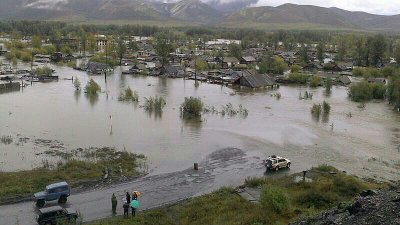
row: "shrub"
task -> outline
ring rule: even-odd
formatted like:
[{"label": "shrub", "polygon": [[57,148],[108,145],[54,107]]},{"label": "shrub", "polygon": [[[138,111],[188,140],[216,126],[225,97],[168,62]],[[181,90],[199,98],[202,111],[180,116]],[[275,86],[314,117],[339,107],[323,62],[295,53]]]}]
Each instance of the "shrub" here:
[{"label": "shrub", "polygon": [[204,105],[202,101],[199,97],[185,97],[185,99],[181,106],[181,111],[183,116],[187,118],[196,118],[200,117],[204,107]]},{"label": "shrub", "polygon": [[283,214],[287,212],[289,208],[289,200],[287,196],[284,192],[282,188],[278,187],[268,187],[268,186],[263,188],[260,198],[260,202],[263,207],[267,209],[272,210],[277,213],[279,214]]},{"label": "shrub", "polygon": [[32,60],[32,54],[29,52],[22,52],[21,55],[21,60],[24,62],[31,62]]},{"label": "shrub", "polygon": [[317,188],[312,188],[312,189],[299,196],[297,200],[300,203],[308,207],[323,208],[327,208],[337,201],[337,196],[329,192],[324,192],[317,190],[315,189]]},{"label": "shrub", "polygon": [[40,76],[51,76],[53,74],[53,70],[50,68],[46,66],[44,67],[38,68],[34,70],[33,71],[35,75]]},{"label": "shrub", "polygon": [[324,115],[325,114],[329,114],[330,112],[331,107],[329,103],[325,101],[323,101],[323,105],[322,106]]},{"label": "shrub", "polygon": [[330,93],[331,92],[332,84],[332,79],[329,77],[328,77],[325,83],[325,89],[326,93]]},{"label": "shrub", "polygon": [[303,73],[292,73],[290,74],[289,75],[289,81],[292,83],[302,84],[306,84],[308,80],[308,75]]},{"label": "shrub", "polygon": [[388,88],[388,97],[389,103],[393,105],[395,107],[400,108],[400,75],[396,75],[398,76],[392,76],[389,83]]},{"label": "shrub", "polygon": [[322,108],[321,104],[313,104],[312,109],[311,107],[311,112],[313,116],[318,117],[320,116],[322,112]]},{"label": "shrub", "polygon": [[139,98],[138,93],[135,91],[131,91],[133,90],[129,87],[127,87],[124,91],[120,93],[119,100],[120,101],[127,101],[138,102]]},{"label": "shrub", "polygon": [[160,112],[161,112],[165,106],[166,104],[166,102],[163,97],[159,97],[157,96],[155,97],[145,98],[145,100],[144,109],[147,111],[153,112],[151,111]]},{"label": "shrub", "polygon": [[291,73],[299,73],[301,68],[299,65],[293,65],[291,68]]},{"label": "shrub", "polygon": [[94,95],[101,91],[101,87],[92,79],[90,79],[85,87],[85,93],[86,93],[90,95]]},{"label": "shrub", "polygon": [[322,82],[322,79],[321,78],[317,76],[313,76],[311,79],[310,84],[310,86],[314,88],[319,86]]},{"label": "shrub", "polygon": [[75,76],[74,82],[74,84],[73,82],[76,91],[80,91],[81,89],[81,84],[80,80],[76,77]]},{"label": "shrub", "polygon": [[349,93],[348,94],[352,101],[361,102],[368,101],[374,99],[383,99],[385,98],[386,90],[386,86],[382,84],[370,84],[365,81],[364,81],[350,87]]}]

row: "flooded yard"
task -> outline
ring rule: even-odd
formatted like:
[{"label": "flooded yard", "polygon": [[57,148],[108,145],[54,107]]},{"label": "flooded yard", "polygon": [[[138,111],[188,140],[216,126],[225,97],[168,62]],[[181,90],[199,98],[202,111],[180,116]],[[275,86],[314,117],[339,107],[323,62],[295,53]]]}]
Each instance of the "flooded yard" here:
[{"label": "flooded yard", "polygon": [[[396,180],[400,178],[397,170],[400,165],[400,115],[394,112],[386,103],[374,102],[366,104],[365,110],[347,99],[347,87],[333,87],[331,95],[326,97],[322,88],[312,89],[301,87],[282,86],[277,90],[262,90],[234,89],[224,86],[202,83],[196,88],[194,81],[188,80],[125,75],[121,75],[121,67],[108,75],[106,83],[103,75],[93,76],[65,67],[53,67],[60,78],[58,82],[36,83],[19,91],[0,94],[0,170],[9,171],[34,168],[42,165],[44,160],[57,160],[43,153],[50,151],[66,151],[78,148],[110,146],[117,149],[147,155],[149,163],[149,173],[156,174],[183,170],[204,159],[208,155],[217,150],[229,147],[237,148],[259,156],[275,154],[290,158],[293,164],[292,171],[296,172],[321,164],[329,164],[356,175]],[[181,120],[179,106],[187,96],[199,96],[207,106],[213,106],[219,109],[230,102],[235,107],[241,105],[248,110],[248,117],[210,114],[203,115],[202,122]],[[63,80],[72,77],[78,77],[83,87],[91,77],[100,84],[103,92],[96,98],[89,98],[83,92],[76,93],[71,80]],[[161,115],[150,114],[140,107],[143,103],[145,97],[163,96],[167,103]],[[329,117],[317,121],[310,115],[310,109],[313,103],[322,103],[323,99],[329,102],[332,108]],[[119,102],[118,97],[121,91],[128,86],[139,94],[139,104]],[[299,94],[310,90],[313,94],[313,100],[299,100]],[[277,91],[282,95],[280,99],[274,96]]]}]

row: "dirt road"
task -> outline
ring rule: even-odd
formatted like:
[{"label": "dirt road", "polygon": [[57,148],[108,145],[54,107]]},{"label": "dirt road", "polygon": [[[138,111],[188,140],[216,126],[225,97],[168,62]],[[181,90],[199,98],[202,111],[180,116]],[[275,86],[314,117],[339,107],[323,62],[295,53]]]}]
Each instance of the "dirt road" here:
[{"label": "dirt road", "polygon": [[[147,176],[128,183],[112,186],[105,188],[71,195],[65,207],[72,207],[77,209],[83,216],[83,221],[91,221],[111,216],[111,197],[114,192],[117,196],[118,201],[118,215],[123,214],[121,201],[127,191],[139,190],[142,194],[140,199],[141,203],[141,210],[149,209],[167,204],[173,203],[183,199],[207,193],[223,186],[236,186],[241,184],[247,176],[259,176],[263,174],[264,170],[262,163],[261,156],[253,152],[245,152],[239,149],[233,148],[228,148],[219,150],[211,154],[201,163],[198,172],[192,169],[166,174]],[[35,224],[36,209],[34,202],[25,202],[23,203],[0,206],[0,225],[30,225]],[[57,203],[51,203],[46,206],[52,205]]]}]

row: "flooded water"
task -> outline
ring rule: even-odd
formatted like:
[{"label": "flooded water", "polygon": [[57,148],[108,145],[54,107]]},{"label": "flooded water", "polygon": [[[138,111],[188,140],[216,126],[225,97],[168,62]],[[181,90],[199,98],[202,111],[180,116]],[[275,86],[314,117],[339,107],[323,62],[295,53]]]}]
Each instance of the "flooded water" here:
[{"label": "flooded water", "polygon": [[[282,86],[277,90],[261,90],[255,91],[243,89],[235,90],[229,87],[203,83],[195,88],[194,81],[125,75],[120,75],[122,69],[118,68],[104,80],[104,76],[90,76],[85,73],[64,67],[54,67],[60,77],[59,82],[43,83],[34,83],[20,91],[0,94],[0,137],[9,136],[13,139],[12,143],[0,142],[0,170],[9,171],[34,168],[41,165],[46,156],[40,153],[54,149],[69,150],[77,148],[108,146],[127,151],[144,154],[148,157],[150,173],[155,174],[183,170],[202,160],[208,155],[216,150],[228,147],[235,147],[260,156],[275,154],[289,157],[293,164],[292,171],[298,171],[322,164],[329,164],[357,175],[389,179],[399,179],[397,169],[400,158],[400,115],[394,112],[384,103],[368,103],[365,109],[359,109],[358,104],[347,101],[347,89],[343,87],[334,87],[330,96],[325,96],[323,89],[311,89],[299,87]],[[179,106],[187,96],[197,96],[202,98],[205,104],[219,108],[223,105],[231,103],[236,107],[240,104],[249,110],[247,118],[207,114],[203,116],[203,122],[187,122],[180,119]],[[79,77],[83,87],[91,77],[101,85],[102,93],[96,98],[89,98],[83,93],[75,93],[72,81],[63,78]],[[149,114],[140,106],[144,101],[144,97],[163,96],[167,103],[162,115]],[[313,103],[321,103],[324,99],[330,103],[332,108],[329,118],[322,118],[319,122],[312,118],[310,110]],[[140,101],[138,105],[118,101],[119,92],[128,86],[139,93]],[[314,94],[313,100],[299,100],[299,93],[304,93],[307,89]],[[279,100],[272,95],[278,91],[282,96]]]}]

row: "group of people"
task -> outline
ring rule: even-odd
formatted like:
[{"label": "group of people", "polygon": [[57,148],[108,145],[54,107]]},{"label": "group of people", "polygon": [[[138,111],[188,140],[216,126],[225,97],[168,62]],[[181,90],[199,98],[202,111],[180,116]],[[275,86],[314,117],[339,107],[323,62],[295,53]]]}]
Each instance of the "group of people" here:
[{"label": "group of people", "polygon": [[[123,198],[124,205],[123,203],[124,214],[124,218],[125,216],[128,217],[129,215],[129,208],[131,208],[132,217],[136,215],[136,211],[139,207],[139,203],[138,198],[140,194],[140,192],[136,191],[134,191],[131,196],[129,192],[126,192],[126,196],[127,197]],[[117,199],[114,193],[112,196],[111,203],[112,201],[112,209],[113,215],[116,215],[117,214],[116,210],[117,206]]]},{"label": "group of people", "polygon": [[138,200],[138,196],[137,192],[133,192],[131,197],[130,193],[129,195],[129,192],[126,192],[126,197],[125,201],[123,205],[124,212],[124,216],[128,217],[129,215],[129,208],[131,208],[131,212],[132,216],[135,216],[136,214],[136,208],[132,205],[131,204],[132,201],[136,201]]}]

